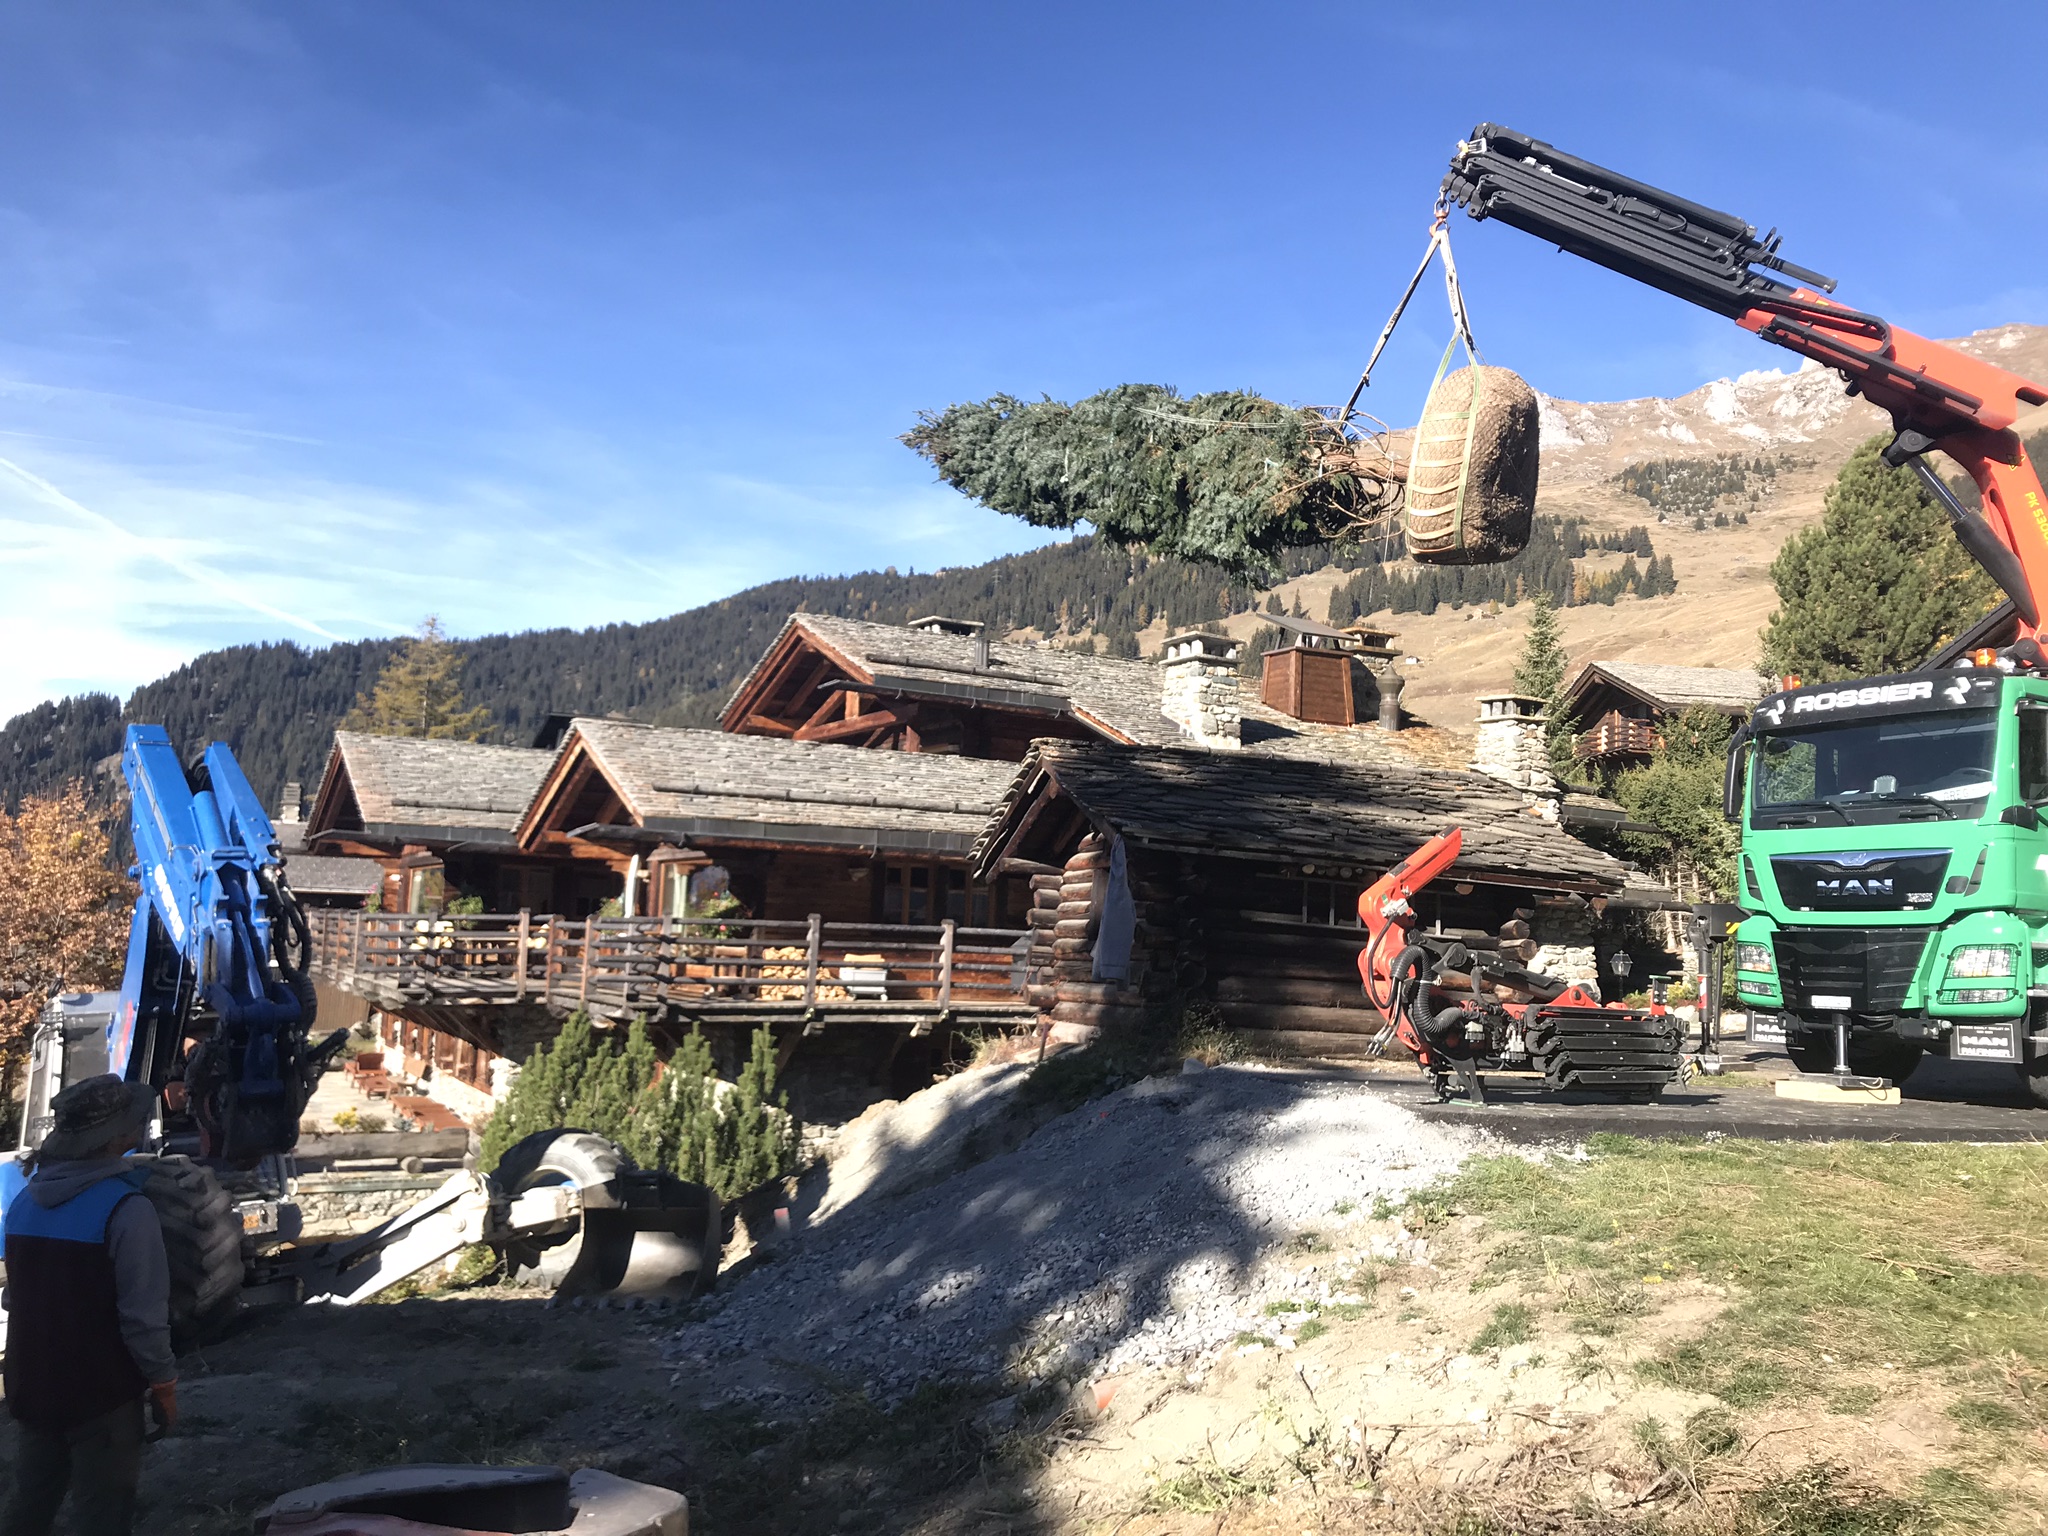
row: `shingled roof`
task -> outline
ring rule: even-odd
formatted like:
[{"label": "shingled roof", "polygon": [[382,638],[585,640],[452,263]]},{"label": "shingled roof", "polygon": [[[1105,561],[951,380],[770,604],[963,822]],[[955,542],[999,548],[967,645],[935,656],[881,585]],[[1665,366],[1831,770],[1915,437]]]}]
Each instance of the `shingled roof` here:
[{"label": "shingled roof", "polygon": [[1603,681],[1635,695],[1661,711],[1674,714],[1690,707],[1703,707],[1727,714],[1744,715],[1769,691],[1762,677],[1755,671],[1616,661],[1591,661],[1573,678],[1564,695],[1567,710]]},{"label": "shingled roof", "polygon": [[1036,744],[1004,796],[1003,805],[975,846],[975,865],[984,872],[1008,852],[1034,805],[1047,795],[1065,796],[1096,826],[1141,847],[1203,855],[1312,864],[1348,863],[1385,870],[1433,834],[1455,824],[1464,831],[1463,852],[1452,871],[1456,878],[1535,889],[1611,894],[1621,891],[1629,872],[1625,864],[1586,845],[1526,809],[1520,797],[1481,775],[1349,762],[1312,761],[1182,750],[1140,751],[1099,743],[1046,741]]},{"label": "shingled roof", "polygon": [[576,719],[521,835],[529,841],[547,826],[573,835],[587,829],[561,825],[580,762],[588,761],[616,794],[632,825],[673,838],[966,853],[1017,771],[1014,764],[944,755],[891,752],[706,731],[662,728],[607,720]]},{"label": "shingled roof", "polygon": [[727,706],[728,717],[782,651],[782,639],[796,629],[858,677],[882,692],[1073,717],[1112,740],[1145,745],[1170,745],[1184,740],[1178,728],[1161,714],[1161,680],[1158,668],[1150,662],[1102,657],[1087,652],[994,640],[987,642],[987,666],[980,665],[979,641],[971,636],[797,612],[734,691]]},{"label": "shingled roof", "polygon": [[424,844],[463,842],[508,844],[552,763],[554,754],[525,748],[337,731],[307,836],[314,845],[333,832],[361,832],[371,839]]},{"label": "shingled roof", "polygon": [[314,897],[334,896],[366,899],[380,890],[384,875],[384,869],[375,859],[327,856],[293,852],[284,856],[286,882],[295,894]]}]

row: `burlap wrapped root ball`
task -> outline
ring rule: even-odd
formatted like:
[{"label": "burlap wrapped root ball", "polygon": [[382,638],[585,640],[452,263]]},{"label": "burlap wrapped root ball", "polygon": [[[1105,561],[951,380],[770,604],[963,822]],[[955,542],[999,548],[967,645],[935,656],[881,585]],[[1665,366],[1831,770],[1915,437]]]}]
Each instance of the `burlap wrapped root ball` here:
[{"label": "burlap wrapped root ball", "polygon": [[1539,413],[1536,393],[1519,375],[1505,368],[1479,364],[1449,373],[1432,389],[1414,439],[1404,501],[1403,522],[1407,551],[1418,562],[1447,565],[1497,564],[1521,553],[1529,539],[1539,473]]}]

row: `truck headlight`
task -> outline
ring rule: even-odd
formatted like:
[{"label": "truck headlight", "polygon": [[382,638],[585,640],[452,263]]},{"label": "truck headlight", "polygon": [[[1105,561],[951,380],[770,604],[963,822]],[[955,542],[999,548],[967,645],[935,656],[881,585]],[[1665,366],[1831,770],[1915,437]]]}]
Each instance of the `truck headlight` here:
[{"label": "truck headlight", "polygon": [[2016,947],[1997,945],[1993,946],[1967,946],[1956,949],[1950,957],[1947,972],[1948,979],[1977,978],[2006,978],[2014,976],[2016,971]]},{"label": "truck headlight", "polygon": [[1735,965],[1737,970],[1769,975],[1774,973],[1773,957],[1768,945],[1760,943],[1738,942],[1735,947]]}]

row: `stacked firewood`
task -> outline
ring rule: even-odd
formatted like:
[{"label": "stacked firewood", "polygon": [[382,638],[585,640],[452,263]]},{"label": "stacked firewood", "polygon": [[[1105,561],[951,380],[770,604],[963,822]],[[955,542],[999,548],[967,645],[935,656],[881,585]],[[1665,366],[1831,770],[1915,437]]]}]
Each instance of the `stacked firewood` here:
[{"label": "stacked firewood", "polygon": [[1567,989],[1569,983],[1525,969],[1538,953],[1527,916],[1519,913],[1501,925],[1496,934],[1462,930],[1428,935],[1440,961],[1435,984],[1442,990],[1475,992],[1503,1003],[1550,1002]]}]

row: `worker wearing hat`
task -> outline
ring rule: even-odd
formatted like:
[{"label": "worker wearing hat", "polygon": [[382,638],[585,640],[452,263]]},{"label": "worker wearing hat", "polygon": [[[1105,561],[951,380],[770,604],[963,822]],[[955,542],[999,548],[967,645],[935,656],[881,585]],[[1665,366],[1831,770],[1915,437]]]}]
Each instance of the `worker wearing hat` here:
[{"label": "worker wearing hat", "polygon": [[139,1145],[152,1113],[154,1091],[106,1074],[64,1088],[52,1102],[54,1126],[36,1153],[34,1175],[8,1209],[5,1221],[8,1327],[4,1372],[6,1404],[19,1427],[14,1486],[0,1536],[47,1536],[68,1491],[78,1536],[126,1536],[132,1525],[144,1435],[144,1396],[153,1398],[166,1425],[176,1419],[176,1369],[169,1336],[169,1274],[163,1235],[155,1209],[141,1193],[148,1170],[124,1156]]}]

